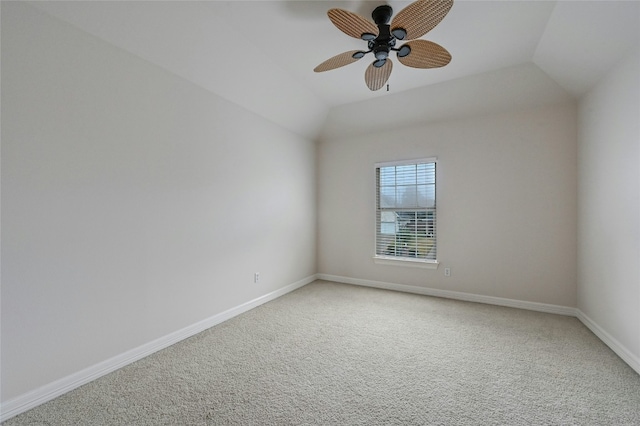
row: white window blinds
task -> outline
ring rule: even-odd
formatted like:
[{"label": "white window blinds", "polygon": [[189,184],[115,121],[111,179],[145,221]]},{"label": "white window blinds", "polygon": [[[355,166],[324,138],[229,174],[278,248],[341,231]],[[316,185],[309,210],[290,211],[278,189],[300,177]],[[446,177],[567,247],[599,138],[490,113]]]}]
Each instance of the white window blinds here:
[{"label": "white window blinds", "polygon": [[376,164],[376,257],[388,257],[408,260],[435,261],[437,252],[436,239],[436,158]]}]

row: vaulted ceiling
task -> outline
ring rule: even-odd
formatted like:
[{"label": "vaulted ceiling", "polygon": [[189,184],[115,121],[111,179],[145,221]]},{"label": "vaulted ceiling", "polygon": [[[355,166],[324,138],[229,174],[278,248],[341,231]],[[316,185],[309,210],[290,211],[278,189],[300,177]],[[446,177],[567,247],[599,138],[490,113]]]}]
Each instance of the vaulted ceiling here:
[{"label": "vaulted ceiling", "polygon": [[[428,117],[439,119],[451,114],[466,114],[527,103],[532,104],[576,99],[587,91],[632,48],[640,44],[640,1],[507,1],[455,0],[451,11],[437,27],[422,38],[436,42],[449,50],[453,59],[445,68],[424,70],[408,68],[396,61],[387,89],[371,92],[364,83],[364,73],[371,57],[332,71],[314,74],[313,68],[326,59],[344,51],[366,48],[365,42],[349,37],[333,26],[325,14],[329,8],[343,8],[369,18],[372,10],[385,1],[114,1],[30,2],[37,8],[217,94],[291,130],[310,138],[327,137],[374,129],[392,122],[400,125]],[[409,1],[388,1],[395,14],[407,5]],[[350,119],[355,113],[362,117],[356,124]]]}]

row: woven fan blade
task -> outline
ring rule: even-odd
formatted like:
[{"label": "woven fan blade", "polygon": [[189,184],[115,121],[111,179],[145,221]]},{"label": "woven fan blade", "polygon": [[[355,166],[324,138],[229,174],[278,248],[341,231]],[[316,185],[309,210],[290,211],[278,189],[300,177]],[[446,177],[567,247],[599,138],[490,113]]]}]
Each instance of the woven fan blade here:
[{"label": "woven fan blade", "polygon": [[334,8],[329,10],[327,13],[329,18],[336,27],[349,36],[360,39],[363,33],[368,33],[378,36],[379,31],[376,25],[359,15],[346,10]]},{"label": "woven fan blade", "polygon": [[388,80],[390,76],[392,69],[392,62],[388,57],[383,67],[377,68],[372,65],[374,63],[370,64],[365,73],[365,81],[370,90],[374,91],[378,90],[383,87]]},{"label": "woven fan blade", "polygon": [[403,40],[413,40],[423,36],[441,22],[453,5],[453,0],[418,0],[401,10],[393,19],[391,25],[391,31],[400,28],[404,29],[407,33]]},{"label": "woven fan blade", "polygon": [[352,50],[337,55],[325,61],[314,68],[314,72],[322,72],[338,68],[347,65],[356,61],[361,58],[353,58],[354,53],[358,52],[358,50]]},{"label": "woven fan blade", "polygon": [[414,40],[405,44],[411,48],[411,52],[407,56],[403,57],[398,56],[398,60],[404,65],[415,68],[436,68],[446,66],[451,60],[451,55],[445,48],[433,42],[425,40]]}]

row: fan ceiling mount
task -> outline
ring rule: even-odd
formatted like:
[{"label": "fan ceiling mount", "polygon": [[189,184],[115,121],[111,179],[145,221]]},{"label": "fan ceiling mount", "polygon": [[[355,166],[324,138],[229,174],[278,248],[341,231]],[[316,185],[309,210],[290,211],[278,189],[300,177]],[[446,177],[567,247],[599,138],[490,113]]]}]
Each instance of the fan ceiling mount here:
[{"label": "fan ceiling mount", "polygon": [[[332,23],[345,34],[366,41],[368,50],[355,50],[344,52],[325,61],[315,68],[314,72],[322,72],[338,68],[353,63],[372,52],[376,59],[370,64],[365,73],[365,82],[371,91],[379,90],[388,81],[393,65],[388,55],[395,50],[398,60],[404,65],[415,68],[438,68],[447,65],[451,60],[451,56],[447,50],[434,42],[419,39],[441,22],[453,5],[453,0],[418,0],[405,7],[391,20],[393,9],[387,5],[378,6],[372,13],[373,23],[358,14],[342,9],[330,9],[327,14]],[[397,41],[408,41],[397,49]]]}]

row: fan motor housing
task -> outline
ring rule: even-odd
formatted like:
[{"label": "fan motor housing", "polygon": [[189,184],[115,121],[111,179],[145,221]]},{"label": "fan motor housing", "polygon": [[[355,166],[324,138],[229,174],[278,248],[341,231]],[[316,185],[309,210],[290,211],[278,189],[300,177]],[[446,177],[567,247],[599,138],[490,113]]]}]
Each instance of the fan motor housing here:
[{"label": "fan motor housing", "polygon": [[381,60],[388,58],[390,50],[396,45],[396,38],[391,34],[389,22],[393,13],[393,9],[387,5],[382,5],[377,7],[376,7],[372,13],[372,17],[379,30],[379,32],[375,39],[369,39],[368,47],[375,55],[376,59]]},{"label": "fan motor housing", "polygon": [[374,52],[375,57],[378,59],[383,59],[387,57],[391,49],[395,46],[396,42],[396,38],[390,33],[390,29],[388,24],[378,24],[379,30],[379,34],[375,39],[370,41],[368,46],[370,50]]}]

